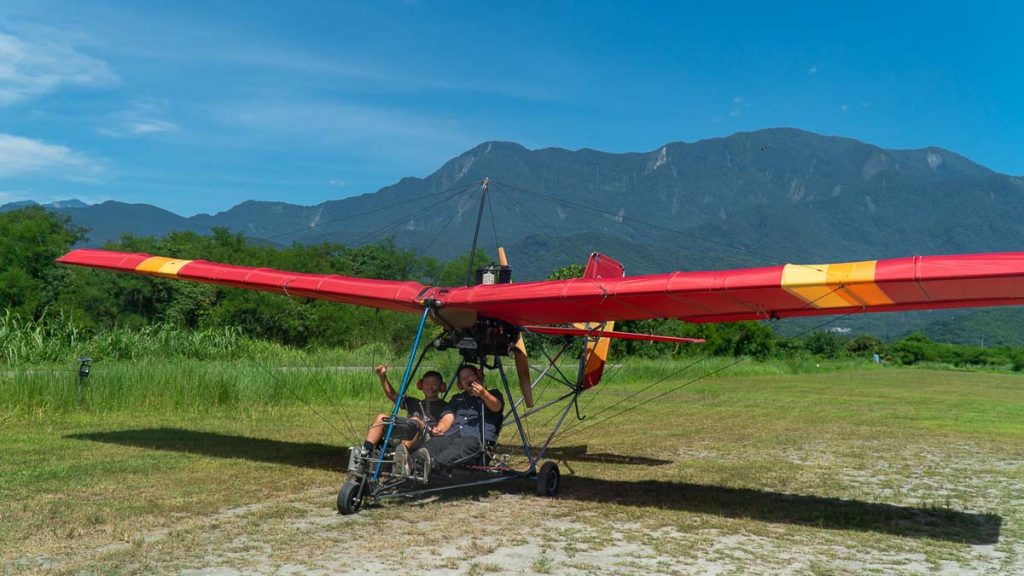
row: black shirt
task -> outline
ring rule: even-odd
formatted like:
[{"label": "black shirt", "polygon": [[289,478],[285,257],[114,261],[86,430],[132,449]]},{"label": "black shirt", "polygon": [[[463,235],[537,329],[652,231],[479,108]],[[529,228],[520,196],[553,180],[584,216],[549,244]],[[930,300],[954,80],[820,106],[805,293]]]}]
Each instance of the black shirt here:
[{"label": "black shirt", "polygon": [[448,405],[447,401],[440,399],[430,401],[423,399],[412,398],[407,396],[403,402],[403,407],[407,412],[409,417],[416,417],[422,420],[429,426],[434,426],[445,411]]},{"label": "black shirt", "polygon": [[450,413],[454,415],[454,420],[451,427],[446,431],[445,436],[459,436],[480,437],[480,413],[484,412],[483,425],[485,442],[496,442],[499,429],[501,425],[504,402],[502,394],[496,389],[490,389],[490,394],[497,398],[500,404],[499,410],[493,412],[487,409],[482,399],[466,393],[461,393],[452,397],[443,413]]}]

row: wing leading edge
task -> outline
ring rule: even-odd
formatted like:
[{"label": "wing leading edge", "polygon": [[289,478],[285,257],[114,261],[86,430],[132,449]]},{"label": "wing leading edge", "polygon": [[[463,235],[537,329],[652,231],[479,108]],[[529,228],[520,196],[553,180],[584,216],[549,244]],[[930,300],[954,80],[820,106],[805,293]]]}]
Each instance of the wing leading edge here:
[{"label": "wing leading edge", "polygon": [[657,318],[677,318],[690,322],[724,322],[818,315],[1010,305],[1024,305],[1024,252],[942,256],[919,256],[883,260],[813,265],[789,264],[782,266],[734,270],[687,272],[618,278],[586,279],[526,283],[504,286],[477,286],[453,290],[444,301],[447,306],[474,310],[481,316],[499,318],[514,324],[554,324],[582,321],[615,321]]},{"label": "wing leading edge", "polygon": [[688,272],[628,277],[590,278],[450,288],[431,287],[415,282],[365,279],[333,275],[293,273],[269,269],[220,264],[199,260],[182,260],[102,250],[81,249],[70,252],[57,261],[64,263],[306,297],[414,313],[422,312],[425,300],[434,300],[442,307],[522,325],[665,318],[676,318],[691,322],[723,322],[817,315],[1010,305],[1024,305],[1024,252],[915,257],[815,265],[789,264],[782,266],[733,270]]},{"label": "wing leading edge", "polygon": [[417,282],[367,279],[335,275],[286,272],[268,268],[260,268],[222,264],[200,260],[181,260],[140,253],[127,253],[105,250],[77,249],[56,260],[61,263],[168,278],[193,281],[224,286],[271,292],[293,296],[328,300],[358,305],[414,313],[423,312],[419,296],[427,287]]}]

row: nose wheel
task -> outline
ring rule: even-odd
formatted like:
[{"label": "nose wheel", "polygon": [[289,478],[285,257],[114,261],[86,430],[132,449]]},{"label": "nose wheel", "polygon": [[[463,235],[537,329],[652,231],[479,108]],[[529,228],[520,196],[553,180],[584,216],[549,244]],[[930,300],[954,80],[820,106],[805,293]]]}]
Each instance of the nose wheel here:
[{"label": "nose wheel", "polygon": [[343,515],[349,515],[357,513],[361,508],[363,501],[363,482],[358,480],[352,479],[344,483],[340,489],[337,499],[337,508],[339,513]]}]

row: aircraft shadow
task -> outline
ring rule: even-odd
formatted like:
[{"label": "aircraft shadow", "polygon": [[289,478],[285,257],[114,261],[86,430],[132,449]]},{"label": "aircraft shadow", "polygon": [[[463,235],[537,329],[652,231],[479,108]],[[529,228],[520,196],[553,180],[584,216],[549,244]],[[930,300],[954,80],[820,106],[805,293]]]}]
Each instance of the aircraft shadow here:
[{"label": "aircraft shadow", "polygon": [[333,471],[344,471],[348,466],[348,448],[325,444],[292,442],[172,428],[156,428],[105,432],[70,434],[66,438],[168,451],[191,453],[222,458],[233,458]]},{"label": "aircraft shadow", "polygon": [[[686,511],[730,518],[746,518],[766,522],[811,526],[825,529],[867,531],[914,538],[928,538],[976,545],[998,543],[1003,519],[999,515],[963,512],[939,507],[912,507],[747,489],[651,480],[630,481],[597,479],[573,474],[563,477],[562,499]],[[152,449],[190,453],[223,458],[239,458],[254,461],[333,471],[344,471],[348,461],[348,448],[318,443],[300,443],[170,428],[72,434],[67,438]],[[613,464],[660,465],[670,462],[653,459],[612,454],[587,454],[585,445],[552,449],[547,456],[558,460],[599,462]],[[488,491],[489,486],[445,494],[442,498],[457,499]]]},{"label": "aircraft shadow", "polygon": [[[574,445],[576,446],[551,447],[544,453],[544,459],[549,459],[561,462],[566,461],[570,463],[581,462],[587,462],[622,465],[659,466],[670,464],[674,461],[631,455],[623,455],[611,453],[596,453],[588,452],[588,445]],[[498,451],[503,453],[522,454],[522,446],[517,446],[501,444]]]},{"label": "aircraft shadow", "polygon": [[581,501],[607,502],[628,506],[659,508],[709,514],[730,518],[746,518],[767,522],[811,526],[825,529],[867,531],[913,538],[928,538],[976,545],[998,543],[1003,519],[999,515],[964,512],[938,507],[913,507],[747,489],[661,481],[616,481],[577,476],[563,477],[564,485],[559,498]]}]

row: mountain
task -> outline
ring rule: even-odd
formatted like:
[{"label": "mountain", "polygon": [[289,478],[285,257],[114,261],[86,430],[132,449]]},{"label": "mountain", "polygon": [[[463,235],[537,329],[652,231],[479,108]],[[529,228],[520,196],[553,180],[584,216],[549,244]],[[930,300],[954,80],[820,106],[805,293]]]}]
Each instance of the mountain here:
[{"label": "mountain", "polygon": [[[41,206],[52,209],[79,208],[89,207],[89,205],[77,199],[71,199],[67,200],[57,201]],[[8,203],[0,206],[0,212],[6,212],[22,208],[33,206],[40,206],[40,204],[31,200],[27,200]]]},{"label": "mountain", "polygon": [[219,225],[273,243],[336,241],[358,245],[392,235],[398,244],[443,258],[468,251],[480,200],[479,183],[485,176],[491,179],[488,209],[481,230],[481,245],[492,252],[495,235],[507,248],[518,279],[539,278],[555,267],[584,260],[595,249],[623,261],[629,274],[685,269],[726,268],[797,262],[807,263],[870,259],[910,255],[1024,249],[1024,178],[1000,174],[946,149],[889,150],[851,139],[779,127],[689,143],[670,143],[649,152],[613,154],[594,150],[528,149],[510,142],[486,142],[453,159],[425,178],[405,178],[376,192],[310,206],[249,201],[221,213],[184,218],[152,206],[107,202],[93,206],[51,207],[92,230],[88,243],[95,246],[126,232],[160,235],[172,230],[208,231]]},{"label": "mountain", "polygon": [[[792,129],[769,129],[690,143],[671,143],[647,153],[612,154],[586,149],[575,151],[553,148],[533,150],[508,142],[486,142],[451,160],[427,178],[406,178],[377,192],[309,206],[249,201],[217,214],[184,218],[150,206],[111,202],[85,207],[53,207],[92,229],[89,244],[100,244],[126,231],[158,235],[172,229],[206,231],[219,225],[276,243],[331,241],[361,243],[392,234],[401,245],[425,248],[442,258],[467,250],[480,196],[476,183],[486,176],[494,182],[490,195],[500,240],[513,247],[520,242],[525,249],[576,235],[575,248],[610,252],[602,240],[616,239],[630,248],[621,256],[633,273],[650,272],[669,264],[686,268],[740,266],[796,261],[864,259],[920,253],[1014,250],[1023,247],[1024,179],[999,174],[945,149],[888,150],[847,138],[823,136]],[[493,243],[489,214],[485,214],[483,237]],[[544,273],[527,265],[530,277]],[[586,258],[584,253],[570,255],[574,261]]]}]

